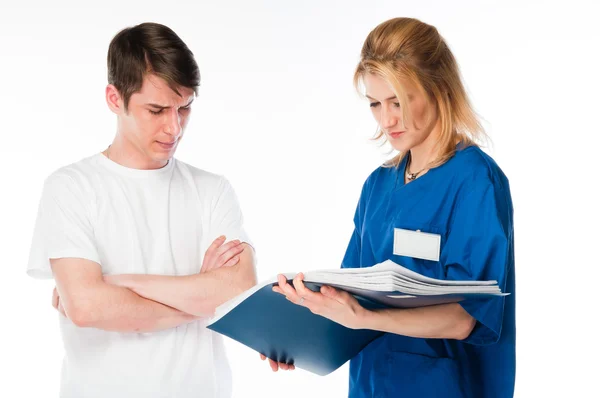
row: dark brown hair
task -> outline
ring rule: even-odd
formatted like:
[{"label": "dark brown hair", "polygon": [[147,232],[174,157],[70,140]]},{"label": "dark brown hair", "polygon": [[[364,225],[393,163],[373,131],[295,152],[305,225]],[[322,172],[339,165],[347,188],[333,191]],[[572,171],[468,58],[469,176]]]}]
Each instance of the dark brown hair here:
[{"label": "dark brown hair", "polygon": [[140,92],[145,74],[152,74],[165,80],[169,87],[179,95],[178,87],[192,88],[197,95],[197,89],[200,83],[200,75],[198,66],[192,53],[184,42],[169,27],[156,23],[143,23],[132,27],[125,28],[115,35],[109,46],[107,60],[109,84],[113,84],[122,96],[126,112],[132,94]]}]

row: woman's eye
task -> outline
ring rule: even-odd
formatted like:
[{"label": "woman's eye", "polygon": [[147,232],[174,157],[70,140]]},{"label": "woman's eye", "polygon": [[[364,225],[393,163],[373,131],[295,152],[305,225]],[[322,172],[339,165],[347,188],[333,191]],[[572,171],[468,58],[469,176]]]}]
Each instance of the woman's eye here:
[{"label": "woman's eye", "polygon": [[398,108],[400,107],[400,103],[396,102],[395,104],[394,102],[394,106]]},{"label": "woman's eye", "polygon": [[370,107],[377,107],[379,104],[379,102],[372,102],[374,103],[370,103]]}]

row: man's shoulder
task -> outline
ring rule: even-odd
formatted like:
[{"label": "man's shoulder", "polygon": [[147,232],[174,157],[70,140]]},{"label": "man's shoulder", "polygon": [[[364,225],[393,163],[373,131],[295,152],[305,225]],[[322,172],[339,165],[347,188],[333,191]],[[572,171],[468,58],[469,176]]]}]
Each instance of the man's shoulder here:
[{"label": "man's shoulder", "polygon": [[45,183],[46,187],[58,187],[66,185],[77,185],[79,186],[86,185],[92,175],[97,172],[98,167],[97,164],[97,158],[98,154],[88,156],[69,164],[59,167],[46,176]]},{"label": "man's shoulder", "polygon": [[224,175],[209,171],[189,164],[178,159],[174,159],[175,163],[175,167],[182,175],[187,176],[193,179],[195,185],[201,190],[212,189],[221,191],[230,183]]},{"label": "man's shoulder", "polygon": [[188,163],[182,161],[178,159],[174,159],[175,163],[175,167],[185,173],[188,173],[195,178],[210,181],[217,181],[224,178],[222,175],[194,166]]}]

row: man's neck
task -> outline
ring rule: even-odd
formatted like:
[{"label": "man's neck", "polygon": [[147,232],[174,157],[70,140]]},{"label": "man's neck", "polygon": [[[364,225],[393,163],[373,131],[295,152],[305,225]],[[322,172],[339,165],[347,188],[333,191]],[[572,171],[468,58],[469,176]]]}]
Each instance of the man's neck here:
[{"label": "man's neck", "polygon": [[125,167],[134,169],[147,170],[159,169],[164,167],[168,164],[169,160],[156,160],[148,158],[144,153],[134,146],[121,140],[117,136],[111,145],[103,152],[106,157],[116,163]]}]

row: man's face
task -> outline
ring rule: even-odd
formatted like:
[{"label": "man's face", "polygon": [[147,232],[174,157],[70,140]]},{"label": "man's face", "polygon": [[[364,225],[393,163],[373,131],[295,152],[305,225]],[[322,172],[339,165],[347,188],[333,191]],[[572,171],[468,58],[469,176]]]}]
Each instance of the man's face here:
[{"label": "man's face", "polygon": [[174,92],[163,79],[154,75],[148,74],[144,78],[141,90],[130,97],[127,113],[122,106],[118,111],[119,119],[119,130],[128,152],[142,164],[148,165],[165,164],[174,154],[178,144],[181,139],[191,113],[191,105],[195,95],[193,89],[182,87],[177,88],[181,96]]}]

